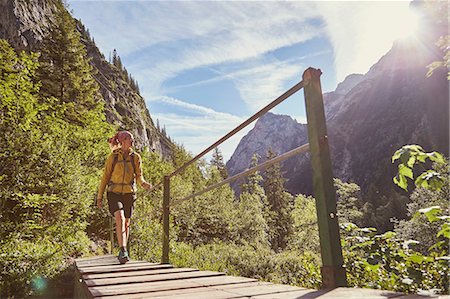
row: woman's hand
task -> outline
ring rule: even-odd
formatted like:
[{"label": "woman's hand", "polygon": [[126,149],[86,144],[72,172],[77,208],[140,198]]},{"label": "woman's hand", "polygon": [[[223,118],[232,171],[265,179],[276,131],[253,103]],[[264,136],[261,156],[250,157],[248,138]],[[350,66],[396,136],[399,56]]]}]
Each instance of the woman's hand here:
[{"label": "woman's hand", "polygon": [[152,184],[147,182],[144,182],[142,185],[143,188],[147,190],[150,190],[152,188]]},{"label": "woman's hand", "polygon": [[100,210],[102,207],[102,198],[100,197],[101,198],[97,198],[97,206]]}]

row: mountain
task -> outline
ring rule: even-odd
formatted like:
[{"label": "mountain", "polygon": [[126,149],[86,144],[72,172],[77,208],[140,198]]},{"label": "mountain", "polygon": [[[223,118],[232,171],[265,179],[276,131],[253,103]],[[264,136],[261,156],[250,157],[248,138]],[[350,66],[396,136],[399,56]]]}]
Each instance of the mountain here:
[{"label": "mountain", "polygon": [[[363,193],[372,193],[379,197],[396,191],[392,179],[397,169],[391,162],[391,157],[396,150],[406,144],[419,144],[427,151],[439,151],[449,156],[449,88],[446,71],[437,69],[431,77],[426,76],[428,66],[431,62],[442,59],[443,54],[434,44],[440,34],[424,29],[424,33],[416,38],[396,42],[390,51],[385,55],[364,75],[356,74],[350,75],[332,92],[323,94],[334,176],[346,181],[351,181],[360,185]],[[267,151],[271,148],[279,154],[306,142],[307,136],[306,127],[283,115],[268,114],[257,121],[254,128],[241,140],[227,164],[228,174],[234,175],[248,168],[253,153],[258,153],[264,162]],[[287,179],[286,188],[292,193],[312,194],[312,172],[308,155],[300,155],[283,162],[283,170]]]},{"label": "mountain", "polygon": [[[171,153],[172,143],[165,134],[155,127],[154,123],[146,106],[145,101],[140,95],[135,82],[120,63],[109,63],[97,47],[93,39],[80,21],[76,20],[76,27],[81,36],[81,41],[85,47],[95,73],[94,76],[98,84],[101,98],[105,103],[105,113],[108,122],[116,125],[123,129],[131,130],[135,136],[137,149],[142,149],[146,147],[151,150],[158,152],[164,157],[169,157]],[[0,0],[0,38],[8,41],[17,51],[24,50],[38,52],[47,33],[54,21],[55,15],[59,9],[63,9],[59,0]]]}]

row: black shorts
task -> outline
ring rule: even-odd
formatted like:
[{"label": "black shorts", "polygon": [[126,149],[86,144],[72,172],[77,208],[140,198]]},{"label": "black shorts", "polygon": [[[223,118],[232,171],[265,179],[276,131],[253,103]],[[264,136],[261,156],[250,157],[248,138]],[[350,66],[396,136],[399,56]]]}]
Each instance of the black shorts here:
[{"label": "black shorts", "polygon": [[123,210],[124,212],[125,218],[131,218],[132,213],[134,208],[134,202],[137,196],[133,193],[119,194],[120,193],[107,192],[107,196],[109,209],[110,212],[114,217],[114,213],[119,210]]}]

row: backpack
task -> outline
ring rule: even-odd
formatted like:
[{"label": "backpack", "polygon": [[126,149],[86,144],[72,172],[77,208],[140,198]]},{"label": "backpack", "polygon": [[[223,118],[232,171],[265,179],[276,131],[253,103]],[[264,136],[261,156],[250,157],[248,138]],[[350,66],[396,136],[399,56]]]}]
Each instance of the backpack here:
[{"label": "backpack", "polygon": [[[118,153],[114,153],[114,158],[111,171],[108,176],[107,183],[108,181],[108,185],[111,185],[110,178],[111,180],[112,175],[118,160]],[[135,154],[133,151],[130,156],[131,156],[131,161],[133,169],[133,173],[134,175],[132,180],[128,185],[134,186],[133,185],[135,184],[136,170],[135,164],[134,160]]]}]

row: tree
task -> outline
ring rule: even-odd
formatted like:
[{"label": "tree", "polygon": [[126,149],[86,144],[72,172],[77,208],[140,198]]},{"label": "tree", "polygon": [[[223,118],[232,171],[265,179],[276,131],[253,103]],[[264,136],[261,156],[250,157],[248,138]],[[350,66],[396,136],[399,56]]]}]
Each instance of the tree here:
[{"label": "tree", "polygon": [[[238,228],[239,239],[244,242],[257,245],[259,244],[264,246],[269,245],[268,240],[268,234],[269,228],[266,219],[268,219],[267,200],[264,190],[261,186],[262,178],[258,171],[248,176],[247,182],[240,187],[242,191],[239,198],[238,209],[238,214],[237,216],[239,221]],[[259,157],[256,153],[252,158],[252,161],[250,167],[256,167]]]},{"label": "tree", "polygon": [[294,198],[294,207],[292,212],[293,224],[293,232],[289,239],[288,248],[292,250],[303,252],[311,251],[317,254],[320,252],[320,244],[318,226],[315,199],[310,196],[306,196],[299,194]]},{"label": "tree", "polygon": [[[292,195],[285,191],[284,186],[285,179],[282,177],[281,168],[279,164],[274,164],[266,169],[266,177],[264,181],[264,188],[268,204],[269,216],[266,220],[269,226],[269,239],[272,249],[276,251],[285,249],[288,243],[288,239],[292,232],[292,227],[293,223],[291,215],[292,209]],[[267,154],[267,159],[269,160],[276,157],[275,151],[274,153],[270,148]]]},{"label": "tree", "polygon": [[222,154],[218,148],[216,146],[213,151],[212,158],[210,162],[211,166],[217,168],[222,178],[224,179],[228,178],[228,174],[223,158]]},{"label": "tree", "polygon": [[337,198],[337,210],[338,218],[340,223],[350,222],[360,226],[362,225],[363,214],[362,207],[360,188],[357,184],[353,183],[343,183],[340,179],[334,178],[334,184],[336,188]]},{"label": "tree", "polygon": [[55,14],[54,22],[43,40],[40,59],[40,66],[38,74],[38,78],[42,83],[42,87],[40,91],[42,97],[48,99],[52,97],[56,98],[64,104],[64,113],[69,120],[81,124],[86,124],[89,120],[90,115],[86,112],[93,110],[101,110],[100,97],[98,93],[98,85],[93,76],[94,71],[87,56],[85,46],[80,42],[80,33],[76,30],[75,21],[65,9],[62,4],[58,2],[59,8]]}]

